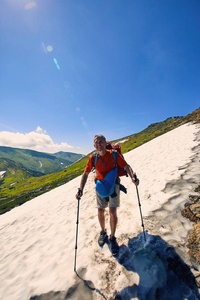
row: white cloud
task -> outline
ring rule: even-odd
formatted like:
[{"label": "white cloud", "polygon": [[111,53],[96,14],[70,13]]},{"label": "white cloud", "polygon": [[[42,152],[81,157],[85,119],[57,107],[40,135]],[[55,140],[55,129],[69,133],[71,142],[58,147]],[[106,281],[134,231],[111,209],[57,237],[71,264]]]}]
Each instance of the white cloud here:
[{"label": "white cloud", "polygon": [[60,151],[68,151],[74,147],[64,142],[63,142],[59,144],[53,142],[52,138],[48,135],[47,136],[46,130],[43,130],[39,125],[36,130],[28,133],[18,133],[20,132],[15,133],[6,131],[1,131],[0,134],[0,146],[5,146],[17,148],[30,149],[38,151],[50,153],[54,153]]},{"label": "white cloud", "polygon": [[43,130],[39,125],[36,130],[36,132],[41,133],[42,133],[46,134],[46,130]]}]

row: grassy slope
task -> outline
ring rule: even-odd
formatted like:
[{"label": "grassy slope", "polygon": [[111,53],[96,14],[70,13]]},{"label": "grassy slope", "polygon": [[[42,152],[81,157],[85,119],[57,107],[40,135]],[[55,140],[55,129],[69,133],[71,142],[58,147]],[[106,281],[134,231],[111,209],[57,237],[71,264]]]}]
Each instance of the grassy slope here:
[{"label": "grassy slope", "polygon": [[[14,207],[23,203],[41,194],[65,183],[78,176],[83,173],[86,164],[88,159],[88,155],[72,165],[65,169],[56,173],[51,174],[40,177],[31,177],[26,179],[22,182],[18,182],[10,189],[8,185],[6,185],[6,177],[0,181],[0,212],[1,214],[9,210]],[[191,121],[200,122],[200,108],[185,117],[178,117],[170,118],[162,122],[156,123],[151,125],[147,128],[139,133],[114,141],[115,143],[121,140],[127,139],[128,140],[121,145],[122,153],[125,153],[156,137],[173,129],[183,124]]]},{"label": "grassy slope", "polygon": [[24,180],[26,180],[34,176],[35,176],[35,172],[30,172],[20,164],[11,160],[2,158],[0,156],[0,170],[6,170],[7,175],[4,180],[1,180],[0,183],[4,185],[4,187],[11,187],[15,182],[20,180],[21,184]]}]

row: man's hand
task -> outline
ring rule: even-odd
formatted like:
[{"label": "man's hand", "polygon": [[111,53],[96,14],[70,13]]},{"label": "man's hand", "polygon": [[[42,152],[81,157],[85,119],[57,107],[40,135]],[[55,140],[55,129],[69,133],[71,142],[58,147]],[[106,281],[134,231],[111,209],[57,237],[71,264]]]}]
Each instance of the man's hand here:
[{"label": "man's hand", "polygon": [[139,185],[139,180],[136,175],[136,173],[134,173],[130,165],[127,164],[124,169],[125,169],[128,174],[130,177],[133,183],[137,186]]},{"label": "man's hand", "polygon": [[83,194],[82,190],[79,188],[77,194],[76,195],[76,199],[79,200],[80,200]]},{"label": "man's hand", "polygon": [[139,180],[134,172],[134,176],[132,177],[132,181],[137,187],[139,184]]}]

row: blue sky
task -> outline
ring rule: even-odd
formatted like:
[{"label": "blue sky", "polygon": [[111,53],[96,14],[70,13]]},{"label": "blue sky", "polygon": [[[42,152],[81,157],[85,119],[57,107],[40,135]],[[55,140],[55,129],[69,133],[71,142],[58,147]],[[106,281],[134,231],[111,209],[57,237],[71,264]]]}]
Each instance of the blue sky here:
[{"label": "blue sky", "polygon": [[47,0],[27,1],[23,0],[5,0],[1,2],[0,17],[0,66],[0,145],[33,149],[50,152],[67,151],[87,153],[93,149],[93,136],[98,133],[103,133],[108,140],[120,138],[140,131],[152,123],[162,121],[169,117],[186,115],[199,107],[200,83],[200,0],[194,0]]}]

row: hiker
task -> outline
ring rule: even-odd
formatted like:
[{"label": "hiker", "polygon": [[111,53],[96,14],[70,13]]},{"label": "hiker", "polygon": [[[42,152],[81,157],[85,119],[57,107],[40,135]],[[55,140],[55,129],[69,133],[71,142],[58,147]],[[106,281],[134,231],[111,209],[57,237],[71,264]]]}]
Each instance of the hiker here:
[{"label": "hiker", "polygon": [[[96,135],[94,138],[94,147],[96,148],[97,152],[98,159],[95,167],[96,171],[96,194],[98,213],[98,219],[100,224],[101,230],[100,235],[98,241],[99,246],[102,247],[108,241],[108,237],[107,232],[105,225],[105,208],[109,206],[110,223],[110,227],[111,233],[109,241],[110,241],[110,249],[113,255],[117,254],[119,247],[116,240],[115,234],[117,223],[117,208],[120,204],[120,188],[119,181],[116,171],[117,167],[124,168],[130,177],[133,183],[137,186],[139,183],[139,181],[134,174],[132,168],[127,163],[121,155],[118,152],[116,158],[117,156],[116,166],[113,156],[112,150],[106,150],[106,138],[102,135]],[[84,172],[81,179],[80,186],[76,195],[76,199],[78,200],[82,197],[84,188],[89,174],[94,167],[94,154],[91,154],[88,161]]]}]

